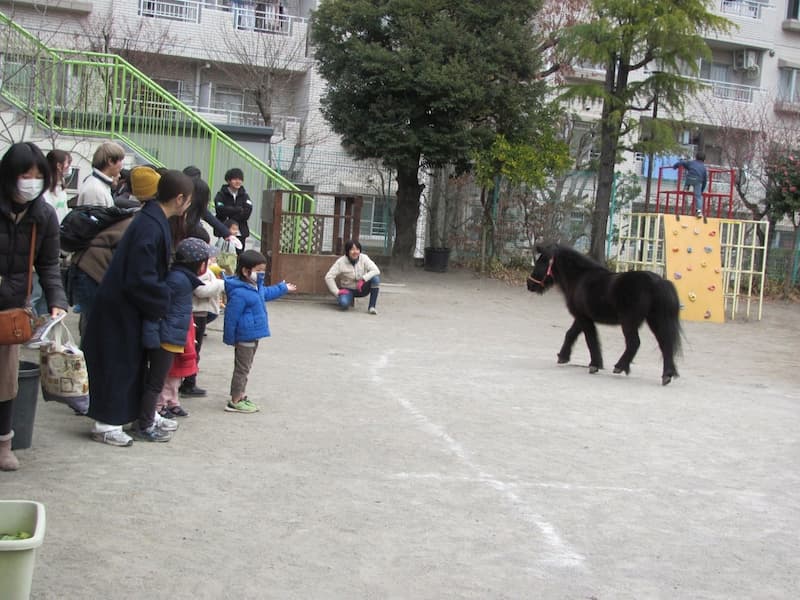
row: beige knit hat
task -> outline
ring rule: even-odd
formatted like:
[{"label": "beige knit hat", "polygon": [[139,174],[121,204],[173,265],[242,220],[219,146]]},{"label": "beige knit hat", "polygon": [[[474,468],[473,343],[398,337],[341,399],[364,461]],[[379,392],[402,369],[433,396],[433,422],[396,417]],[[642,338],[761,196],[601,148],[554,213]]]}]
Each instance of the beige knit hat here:
[{"label": "beige knit hat", "polygon": [[138,200],[142,201],[151,199],[156,195],[158,183],[160,179],[160,174],[150,167],[144,166],[139,166],[132,169],[130,173],[130,178],[131,192]]}]

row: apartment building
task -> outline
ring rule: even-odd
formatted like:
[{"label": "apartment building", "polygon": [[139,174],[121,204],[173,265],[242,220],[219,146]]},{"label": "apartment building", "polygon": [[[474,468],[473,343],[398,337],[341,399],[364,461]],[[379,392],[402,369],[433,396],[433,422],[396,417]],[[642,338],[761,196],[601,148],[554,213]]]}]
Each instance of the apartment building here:
[{"label": "apartment building", "polygon": [[[0,9],[51,46],[118,53],[291,181],[325,193],[358,193],[366,195],[361,233],[381,239],[389,228],[392,176],[378,165],[352,162],[320,115],[319,100],[325,85],[315,70],[308,44],[308,17],[318,0],[116,0],[39,2],[35,0],[0,0]],[[712,9],[735,24],[730,33],[707,38],[713,56],[698,65],[702,92],[687,101],[684,114],[671,114],[663,108],[656,118],[683,122],[679,137],[687,156],[702,146],[710,164],[746,171],[760,166],[741,161],[731,165],[730,138],[726,134],[731,128],[800,130],[800,0],[715,0]],[[646,178],[652,168],[653,179],[659,177],[660,167],[671,163],[675,157],[655,158],[629,153],[618,169]],[[577,66],[573,77],[603,79],[603,71]],[[599,106],[584,109],[582,117],[588,123],[599,116]],[[668,180],[675,175],[664,170],[661,175]],[[653,119],[654,114],[643,114],[641,120]]]},{"label": "apartment building", "polygon": [[309,15],[317,0],[269,0],[263,3],[246,0],[58,0],[54,2],[2,0],[0,10],[51,47],[120,54],[166,90],[292,182],[307,189],[328,194],[361,194],[365,198],[362,214],[362,239],[382,241],[387,231],[392,178],[380,165],[351,160],[321,116],[319,102],[325,84],[314,68],[308,44]]}]

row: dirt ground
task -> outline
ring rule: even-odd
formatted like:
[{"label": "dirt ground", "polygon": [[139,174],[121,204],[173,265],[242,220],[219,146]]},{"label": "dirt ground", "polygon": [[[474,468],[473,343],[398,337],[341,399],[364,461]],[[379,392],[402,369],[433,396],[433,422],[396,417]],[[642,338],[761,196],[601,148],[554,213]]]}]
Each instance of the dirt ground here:
[{"label": "dirt ground", "polygon": [[[377,317],[368,315],[364,299],[352,312],[340,313],[329,298],[287,298],[268,304],[273,336],[260,345],[247,393],[263,410],[252,416],[223,412],[232,366],[232,350],[221,343],[221,319],[211,325],[204,345],[199,382],[209,397],[184,401],[190,414],[170,443],[115,448],[89,440],[90,421],[61,405],[39,401],[32,448],[18,452],[20,471],[0,474],[0,498],[40,500],[47,506],[46,538],[37,555],[32,597],[38,599],[228,598],[233,599],[434,599],[447,598],[644,599],[781,599],[795,597],[800,586],[800,447],[799,306],[769,303],[760,322],[739,320],[724,325],[686,323],[680,378],[662,388],[660,356],[650,331],[642,330],[642,346],[630,376],[587,373],[588,353],[580,339],[569,365],[556,365],[556,354],[570,320],[558,291],[542,296],[464,272],[436,273],[385,273]],[[608,368],[623,350],[619,328],[599,328]]]}]

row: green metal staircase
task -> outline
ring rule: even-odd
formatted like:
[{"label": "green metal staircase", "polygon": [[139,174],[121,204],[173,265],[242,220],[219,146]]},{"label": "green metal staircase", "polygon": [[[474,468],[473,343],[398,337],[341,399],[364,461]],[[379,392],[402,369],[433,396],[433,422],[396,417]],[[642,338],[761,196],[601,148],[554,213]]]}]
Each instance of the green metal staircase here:
[{"label": "green metal staircase", "polygon": [[[294,184],[195,112],[121,57],[110,54],[49,48],[36,37],[14,23],[4,14],[0,12],[0,99],[35,120],[36,124],[53,136],[114,139],[136,154],[141,162],[178,169],[191,165],[199,166],[213,193],[224,180],[224,172],[231,167],[243,168],[245,183],[254,201],[253,220],[260,219],[261,203],[258,196],[259,191],[277,189],[299,191]],[[303,194],[289,194],[288,210],[295,210],[310,198]]]}]

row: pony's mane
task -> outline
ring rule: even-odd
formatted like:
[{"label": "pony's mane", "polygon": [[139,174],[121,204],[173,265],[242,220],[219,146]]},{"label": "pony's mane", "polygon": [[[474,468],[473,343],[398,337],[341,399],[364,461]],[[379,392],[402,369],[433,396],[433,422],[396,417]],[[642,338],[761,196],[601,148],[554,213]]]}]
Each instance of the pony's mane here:
[{"label": "pony's mane", "polygon": [[599,263],[592,258],[577,251],[570,247],[562,245],[556,245],[552,255],[556,263],[564,270],[576,271],[594,270],[599,269],[608,271],[607,267]]}]

